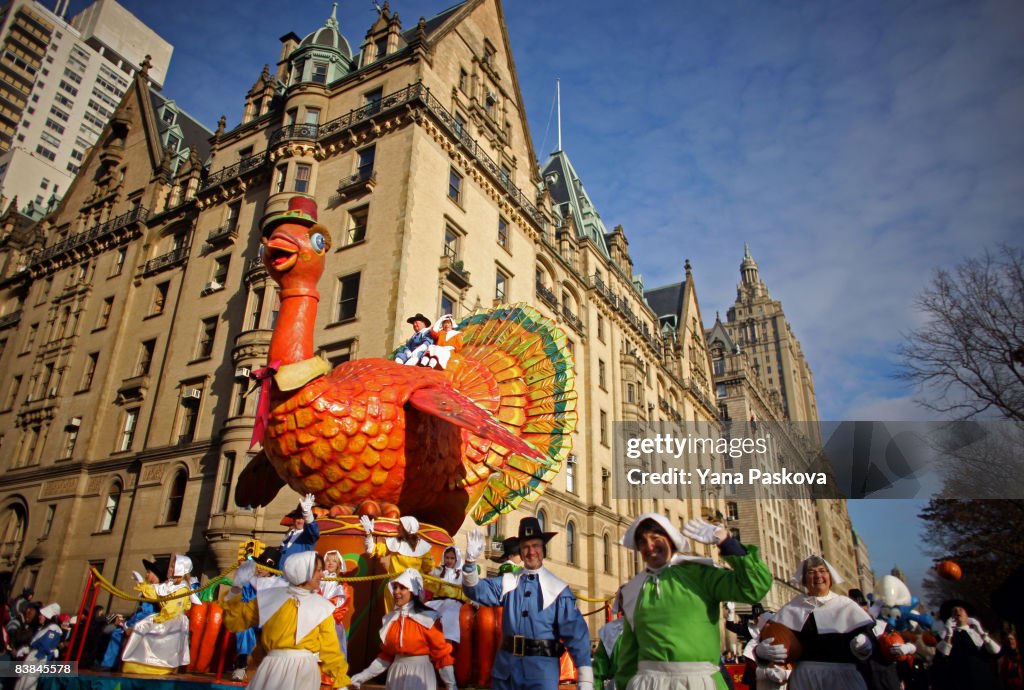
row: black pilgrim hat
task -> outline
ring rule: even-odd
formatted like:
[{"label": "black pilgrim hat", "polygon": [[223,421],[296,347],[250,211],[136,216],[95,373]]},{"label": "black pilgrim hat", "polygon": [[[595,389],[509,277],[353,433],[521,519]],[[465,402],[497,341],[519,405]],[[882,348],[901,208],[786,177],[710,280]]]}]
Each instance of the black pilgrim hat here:
[{"label": "black pilgrim hat", "polygon": [[544,532],[538,519],[532,516],[524,518],[520,521],[518,535],[518,540],[521,546],[523,541],[534,539],[541,539],[545,544],[558,533],[552,532]]},{"label": "black pilgrim hat", "polygon": [[170,558],[158,558],[152,561],[145,559],[142,560],[143,565],[145,570],[150,571],[162,579],[166,577],[170,564]]},{"label": "black pilgrim hat", "polygon": [[413,324],[417,321],[422,322],[427,328],[432,324],[432,320],[425,316],[421,313],[418,313],[406,320],[407,324]]}]

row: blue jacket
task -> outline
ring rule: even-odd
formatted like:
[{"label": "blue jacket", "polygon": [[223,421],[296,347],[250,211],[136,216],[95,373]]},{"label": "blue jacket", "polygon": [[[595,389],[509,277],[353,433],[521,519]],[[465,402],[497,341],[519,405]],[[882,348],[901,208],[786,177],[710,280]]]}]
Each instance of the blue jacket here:
[{"label": "blue jacket", "polygon": [[[562,641],[577,667],[591,666],[589,630],[576,605],[576,599],[566,585],[551,604],[544,608],[538,576],[521,570],[516,588],[502,597],[503,578],[511,575],[480,580],[475,586],[463,588],[470,599],[486,606],[504,606],[502,634],[506,637],[521,635],[529,639]],[[496,690],[549,690],[558,686],[560,671],[559,658],[539,656],[516,656],[504,650],[498,652],[492,671],[492,687]]]},{"label": "blue jacket", "polygon": [[302,531],[294,541],[290,545],[286,546],[287,540],[282,544],[282,552],[277,567],[279,570],[283,570],[286,560],[290,555],[303,552],[315,550],[315,544],[320,535],[320,529],[315,521],[307,521]]}]

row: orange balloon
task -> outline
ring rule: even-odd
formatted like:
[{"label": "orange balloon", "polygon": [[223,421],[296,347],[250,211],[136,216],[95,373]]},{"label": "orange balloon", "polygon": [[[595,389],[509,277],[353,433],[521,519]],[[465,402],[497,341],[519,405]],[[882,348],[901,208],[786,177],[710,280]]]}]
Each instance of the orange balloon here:
[{"label": "orange balloon", "polygon": [[960,565],[951,560],[943,560],[936,567],[937,573],[944,579],[955,581],[960,580],[962,576],[962,571]]}]

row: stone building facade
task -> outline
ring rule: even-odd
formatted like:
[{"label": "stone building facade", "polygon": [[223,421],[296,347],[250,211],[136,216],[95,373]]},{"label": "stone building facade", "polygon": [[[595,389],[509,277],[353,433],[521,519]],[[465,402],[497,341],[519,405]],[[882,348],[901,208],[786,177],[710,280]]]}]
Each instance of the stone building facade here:
[{"label": "stone building facade", "polygon": [[[312,195],[334,240],[323,277],[315,337],[320,353],[335,365],[356,357],[385,356],[408,337],[406,318],[416,312],[463,315],[476,308],[517,301],[532,303],[566,330],[575,358],[580,418],[571,459],[543,497],[488,527],[492,537],[515,533],[519,515],[534,514],[559,535],[549,545],[550,566],[584,596],[607,597],[637,569],[635,553],[617,545],[627,524],[638,513],[655,509],[678,521],[724,511],[723,496],[689,489],[654,498],[615,491],[614,422],[682,419],[718,425],[710,360],[690,273],[682,321],[662,325],[633,270],[624,229],[606,230],[563,150],[537,166],[499,1],[470,0],[408,28],[385,6],[358,47],[347,42],[334,15],[306,37],[287,34],[276,65],[265,67],[244,99],[242,123],[229,129],[225,117],[213,134],[190,126],[182,162],[169,153],[165,115],[174,103],[157,96],[141,72],[59,207],[37,224],[10,210],[0,221],[0,369],[6,373],[0,406],[0,450],[4,480],[0,495],[0,576],[17,587],[33,583],[40,598],[77,596],[90,563],[121,584],[140,558],[186,550],[206,577],[231,566],[240,540],[254,535],[274,544],[281,537],[280,518],[298,498],[287,489],[266,509],[235,506],[232,491],[248,459],[256,396],[246,396],[248,371],[264,364],[277,313],[276,290],[256,258],[262,218],[282,210],[294,194]],[[722,459],[710,454],[685,461],[720,468]]]}]

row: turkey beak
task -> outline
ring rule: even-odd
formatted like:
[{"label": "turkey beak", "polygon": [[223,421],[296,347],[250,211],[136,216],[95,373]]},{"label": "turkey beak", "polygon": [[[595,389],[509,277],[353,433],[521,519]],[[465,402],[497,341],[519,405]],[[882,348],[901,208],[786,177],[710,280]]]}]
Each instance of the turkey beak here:
[{"label": "turkey beak", "polygon": [[273,268],[275,271],[283,273],[291,269],[297,261],[299,248],[294,242],[284,237],[276,234],[265,242],[264,261],[268,268]]}]

